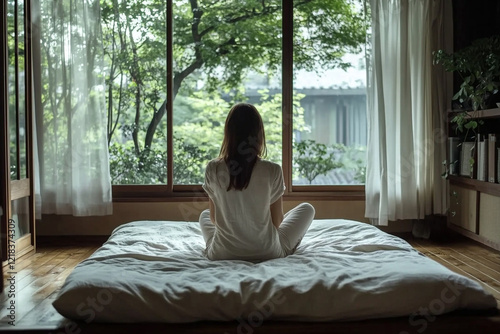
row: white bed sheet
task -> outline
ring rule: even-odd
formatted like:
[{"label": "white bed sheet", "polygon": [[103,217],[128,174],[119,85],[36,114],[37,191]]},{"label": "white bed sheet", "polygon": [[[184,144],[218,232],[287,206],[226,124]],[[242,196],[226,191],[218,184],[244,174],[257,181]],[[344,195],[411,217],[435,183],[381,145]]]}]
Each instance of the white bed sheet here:
[{"label": "white bed sheet", "polygon": [[496,308],[496,300],[476,282],[451,271],[421,254],[400,238],[387,234],[368,224],[345,220],[314,220],[296,253],[288,257],[257,263],[238,261],[211,261],[202,256],[204,244],[198,223],[188,222],[158,221],[136,221],[117,227],[107,242],[86,260],[80,263],[68,277],[53,305],[64,316],[75,320],[107,322],[161,322],[180,323],[204,320],[223,320],[246,319],[251,322],[269,319],[304,321],[352,320],[413,315],[424,312],[439,314],[459,309],[472,309],[476,310]]}]

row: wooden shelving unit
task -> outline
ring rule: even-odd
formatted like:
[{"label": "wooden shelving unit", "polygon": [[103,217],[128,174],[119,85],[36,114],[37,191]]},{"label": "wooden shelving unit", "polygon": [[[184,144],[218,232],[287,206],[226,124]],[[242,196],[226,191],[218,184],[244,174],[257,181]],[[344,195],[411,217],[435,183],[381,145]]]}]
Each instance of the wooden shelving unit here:
[{"label": "wooden shelving unit", "polygon": [[492,109],[487,109],[485,110],[471,111],[467,113],[473,118],[482,118],[480,119],[489,118],[495,118],[500,117],[500,108],[496,108]]},{"label": "wooden shelving unit", "polygon": [[488,182],[462,176],[450,175],[449,177],[450,183],[461,186],[466,188],[496,196],[500,196],[500,184],[496,183]]},{"label": "wooden shelving unit", "polygon": [[[500,184],[486,181],[481,181],[470,177],[454,175],[450,175],[448,179],[450,183],[450,205],[448,217],[448,227],[457,232],[491,247],[500,250]],[[481,125],[476,132],[483,135],[490,133],[500,133],[500,108],[494,108],[492,109],[482,110],[467,112],[469,117],[481,121]],[[449,133],[455,130],[451,121],[456,114],[461,111],[453,111],[448,114],[450,124]],[[469,138],[474,140],[474,137]]]},{"label": "wooden shelving unit", "polygon": [[[492,108],[494,109],[489,109],[474,111],[468,111],[467,113],[470,117],[475,119],[494,118],[499,118],[500,116],[500,108]],[[462,111],[456,110],[458,111],[452,111],[448,113],[450,119],[454,117],[454,116]]]}]

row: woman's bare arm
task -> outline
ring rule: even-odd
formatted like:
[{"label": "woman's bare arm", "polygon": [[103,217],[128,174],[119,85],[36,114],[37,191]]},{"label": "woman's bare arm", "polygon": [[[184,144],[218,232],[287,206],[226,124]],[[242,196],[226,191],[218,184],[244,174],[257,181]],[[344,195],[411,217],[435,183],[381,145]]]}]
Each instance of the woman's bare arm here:
[{"label": "woman's bare arm", "polygon": [[274,226],[278,229],[284,217],[283,212],[282,195],[278,200],[271,204],[270,208],[272,221]]}]

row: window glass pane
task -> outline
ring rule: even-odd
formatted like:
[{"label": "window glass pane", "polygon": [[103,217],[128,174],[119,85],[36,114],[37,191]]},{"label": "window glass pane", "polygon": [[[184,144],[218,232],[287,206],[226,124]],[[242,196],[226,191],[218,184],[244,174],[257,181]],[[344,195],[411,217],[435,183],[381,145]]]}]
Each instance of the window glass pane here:
[{"label": "window glass pane", "polygon": [[[282,141],[281,90],[281,43],[282,38],[281,1],[277,0],[262,1],[250,0],[198,1],[174,0],[173,15],[174,91],[174,184],[199,184],[203,182],[205,166],[209,160],[217,157],[222,143],[225,119],[232,105],[238,102],[248,102],[254,104],[260,112],[264,122],[268,154],[266,158],[281,164]],[[192,7],[197,3],[198,7]]]},{"label": "window glass pane", "polygon": [[300,98],[300,105],[294,113],[293,172],[293,185],[341,185],[364,184],[366,140],[367,136],[366,107],[366,77],[364,45],[366,38],[367,25],[363,13],[362,0],[317,1],[307,2],[294,0],[294,89],[296,98]]},{"label": "window glass pane", "polygon": [[18,25],[18,50],[19,54],[18,59],[18,90],[19,94],[18,107],[19,127],[18,131],[19,141],[19,146],[18,148],[20,156],[19,167],[20,178],[27,178],[27,170],[26,147],[27,143],[26,136],[26,86],[25,63],[25,44],[24,37],[25,39],[24,10],[25,8],[23,0],[19,0],[18,3],[17,21]]},{"label": "window glass pane", "polygon": [[167,89],[166,84],[166,1],[152,0],[145,1],[133,0],[101,0],[102,29],[105,52],[105,74],[107,86],[108,132],[110,159],[110,170],[113,184],[165,184],[167,180],[166,106],[165,102]]},{"label": "window glass pane", "polygon": [[10,171],[11,179],[18,179],[18,174],[17,165],[18,167],[17,154],[18,150],[17,143],[16,104],[16,47],[16,35],[15,18],[16,14],[15,9],[15,0],[10,0],[7,2],[8,30],[8,74],[9,104],[9,125],[10,159]]}]

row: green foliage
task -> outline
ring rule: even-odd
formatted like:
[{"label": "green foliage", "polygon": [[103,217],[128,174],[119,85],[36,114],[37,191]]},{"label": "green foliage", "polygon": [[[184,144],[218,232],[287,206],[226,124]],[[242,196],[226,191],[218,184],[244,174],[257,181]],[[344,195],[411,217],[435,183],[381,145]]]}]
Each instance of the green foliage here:
[{"label": "green foliage", "polygon": [[114,144],[109,147],[110,165],[111,179],[113,184],[166,184],[167,169],[166,164],[167,159],[166,150],[150,149],[143,150],[137,154],[132,146]]},{"label": "green foliage", "polygon": [[[364,164],[362,160],[358,160],[358,166],[359,166],[356,170],[356,175],[355,173],[354,180],[355,180],[361,184],[365,184],[366,182],[366,164]],[[363,164],[362,166],[361,163],[363,163]]]},{"label": "green foliage", "polygon": [[329,150],[327,145],[311,140],[306,140],[294,143],[294,162],[297,166],[299,174],[307,179],[310,184],[319,175],[325,175],[331,170],[343,167],[342,163],[336,159],[336,153],[345,152],[345,146],[339,145],[335,146],[336,151]]},{"label": "green foliage", "polygon": [[366,40],[366,33],[369,27],[369,23],[363,13],[355,7],[362,6],[363,2],[354,0],[318,0],[314,1],[295,1],[294,16],[294,35],[295,39],[294,60],[296,67],[302,69],[321,71],[331,68],[340,68],[347,69],[351,65],[342,61],[342,57],[346,52],[359,53]]},{"label": "green foliage", "polygon": [[469,109],[476,110],[488,108],[491,97],[498,93],[500,82],[500,35],[483,38],[473,41],[471,45],[454,53],[448,53],[443,50],[439,50],[434,53],[434,60],[435,64],[442,64],[446,71],[457,72],[463,80],[459,91],[454,95],[453,99],[458,100],[464,109]]},{"label": "green foliage", "polygon": [[[448,53],[443,50],[439,50],[434,53],[434,60],[435,64],[442,64],[445,70],[458,73],[462,79],[462,81],[459,91],[453,96],[453,100],[457,100],[463,109],[455,113],[450,122],[456,125],[455,129],[457,133],[463,133],[463,140],[465,141],[469,138],[471,131],[475,135],[479,126],[483,124],[483,121],[476,118],[476,110],[489,108],[494,95],[498,94],[498,90],[500,85],[500,35],[487,38],[483,38],[473,41],[471,45],[454,53]],[[443,175],[447,175],[447,170]],[[471,161],[471,165],[475,162]]]},{"label": "green foliage", "polygon": [[[354,179],[356,181],[360,184],[365,184],[366,178],[366,147],[362,146],[344,146],[344,152],[341,156],[340,160],[345,170],[352,170],[355,172]],[[336,144],[342,146],[342,144]]]},{"label": "green foliage", "polygon": [[471,131],[475,134],[477,129],[480,125],[484,124],[483,120],[477,119],[475,115],[475,112],[459,111],[454,116],[451,120],[451,123],[456,123],[456,132],[462,133],[466,131],[464,138],[467,139],[470,131]]},{"label": "green foliage", "polygon": [[177,152],[174,156],[174,175],[173,175],[175,183],[180,184],[201,184],[204,180],[204,172],[207,161],[214,157],[205,147],[184,142],[174,137],[174,151]]},{"label": "green foliage", "polygon": [[354,180],[360,184],[364,184],[366,179],[366,147],[358,146],[346,146],[343,144],[324,145],[313,140],[305,140],[294,143],[294,168],[298,173],[293,177],[304,177],[311,184],[318,175],[326,175],[330,172],[336,169],[347,171],[354,171]]}]

